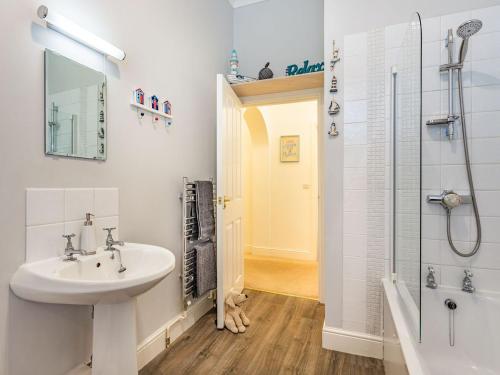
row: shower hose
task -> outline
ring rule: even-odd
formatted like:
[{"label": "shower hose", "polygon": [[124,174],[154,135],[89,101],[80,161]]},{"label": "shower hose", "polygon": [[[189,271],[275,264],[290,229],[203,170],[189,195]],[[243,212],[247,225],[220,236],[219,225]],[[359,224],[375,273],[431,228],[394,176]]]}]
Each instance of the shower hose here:
[{"label": "shower hose", "polygon": [[462,257],[470,257],[476,254],[480,247],[482,234],[481,233],[481,225],[473,181],[471,167],[468,145],[464,104],[463,84],[462,77],[462,70],[458,68],[458,83],[460,111],[464,150],[469,188],[471,196],[475,220],[477,232],[476,241],[474,247],[470,252],[466,253],[459,250],[455,247],[451,234],[451,208],[447,208],[447,232],[448,242],[452,250],[458,255]]}]

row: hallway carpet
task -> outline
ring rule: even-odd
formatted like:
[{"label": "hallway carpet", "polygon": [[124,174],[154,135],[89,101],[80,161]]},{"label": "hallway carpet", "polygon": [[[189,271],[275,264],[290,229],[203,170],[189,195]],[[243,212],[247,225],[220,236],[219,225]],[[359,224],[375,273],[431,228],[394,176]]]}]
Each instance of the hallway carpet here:
[{"label": "hallway carpet", "polygon": [[324,315],[324,306],[312,300],[249,290],[245,290],[249,297],[244,308],[251,322],[245,333],[236,335],[226,330],[217,330],[215,326],[215,311],[209,312],[143,369],[138,375],[221,375],[225,374],[254,375],[384,375],[383,364],[381,360],[325,350],[321,346]]},{"label": "hallway carpet", "polygon": [[277,258],[257,257],[250,255],[245,255],[245,267],[244,272],[245,288],[262,291],[299,297],[314,299],[318,299],[318,262],[308,261],[285,260]]}]

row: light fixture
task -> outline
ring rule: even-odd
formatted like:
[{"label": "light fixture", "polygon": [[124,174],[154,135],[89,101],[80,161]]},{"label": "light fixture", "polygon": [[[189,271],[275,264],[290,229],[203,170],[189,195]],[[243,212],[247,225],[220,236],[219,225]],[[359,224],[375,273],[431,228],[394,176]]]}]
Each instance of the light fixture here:
[{"label": "light fixture", "polygon": [[108,42],[89,32],[65,17],[53,11],[49,11],[47,6],[41,5],[36,12],[41,19],[46,21],[48,27],[65,35],[73,39],[106,55],[108,55],[120,60],[125,60],[125,52]]}]

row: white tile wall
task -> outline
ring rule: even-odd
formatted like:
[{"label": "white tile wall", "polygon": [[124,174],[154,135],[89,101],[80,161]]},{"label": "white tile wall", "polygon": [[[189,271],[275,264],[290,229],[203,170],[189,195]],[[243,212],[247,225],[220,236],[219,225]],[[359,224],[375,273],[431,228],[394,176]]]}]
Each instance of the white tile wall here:
[{"label": "white tile wall", "polygon": [[30,262],[48,258],[62,254],[66,240],[62,236],[65,232],[64,223],[55,223],[57,224],[38,225],[26,227],[26,261]]},{"label": "white tile wall", "polygon": [[85,213],[94,213],[94,189],[65,189],[65,221],[73,221],[85,219]]},{"label": "white tile wall", "polygon": [[[426,41],[424,36],[423,60],[425,68],[423,76],[424,99],[423,108],[424,113],[435,115],[438,107],[431,101],[439,92],[442,97],[438,116],[447,115],[447,103],[446,76],[441,74],[441,87],[437,88],[436,79],[440,76],[435,56],[436,50],[435,40],[441,40],[440,47],[441,64],[447,61],[447,51],[443,42],[447,29],[451,28],[455,31],[459,24],[470,18],[480,18],[483,22],[483,29],[470,39],[469,53],[464,71],[465,94],[464,96],[466,111],[471,113],[466,117],[473,174],[483,229],[483,242],[478,254],[471,258],[461,258],[453,253],[446,238],[446,218],[443,208],[435,209],[423,202],[422,253],[423,262],[431,264],[441,272],[440,283],[457,287],[461,286],[464,268],[472,268],[475,275],[473,281],[478,289],[488,289],[500,291],[500,202],[500,37],[500,6],[495,7],[450,15],[424,22],[424,34],[426,25],[440,23],[440,34],[438,38],[433,34],[432,40]],[[431,135],[424,125],[423,150],[423,166],[422,182],[425,194],[438,193],[445,189],[451,189],[468,195],[468,186],[465,168],[460,124],[456,129],[456,140],[450,142],[441,129],[440,139],[434,130]],[[470,250],[474,245],[476,229],[471,207],[467,206],[453,211],[452,220],[452,233],[456,246],[463,250]],[[423,271],[425,277],[426,267]]]},{"label": "white tile wall", "polygon": [[368,152],[367,165],[367,182],[368,186],[367,195],[367,252],[366,256],[367,304],[366,333],[377,335],[381,334],[381,305],[382,297],[380,285],[380,280],[385,274],[384,266],[386,225],[386,211],[387,204],[385,187],[385,167],[387,163],[389,146],[387,142],[386,131],[386,100],[385,77],[386,68],[385,39],[385,29],[379,29],[368,33],[367,42],[368,46],[367,51],[369,57],[368,70],[368,80],[367,119],[367,148]]},{"label": "white tile wall", "polygon": [[[450,250],[446,237],[446,217],[443,209],[423,203],[422,252],[422,272],[425,277],[428,264],[434,266],[438,282],[460,287],[464,268],[473,268],[475,285],[480,289],[492,289],[500,291],[500,6],[423,20],[423,121],[447,115],[447,88],[445,76],[439,73],[439,64],[447,62],[447,52],[443,42],[449,27],[455,31],[459,24],[472,17],[481,19],[484,25],[482,30],[470,40],[470,49],[463,73],[465,86],[464,96],[469,143],[473,165],[473,172],[483,226],[483,243],[477,256],[465,259],[457,256]],[[369,135],[370,119],[370,77],[368,73],[369,55],[368,41],[370,32],[346,36],[344,40],[345,89],[344,118],[344,234],[343,238],[344,270],[343,328],[367,333],[380,311],[372,311],[373,304],[367,300],[367,291],[373,287],[368,270],[373,267],[389,269],[390,232],[386,229],[384,234],[385,252],[381,259],[368,256],[370,222],[368,217],[369,161],[371,156],[368,151],[371,140]],[[442,129],[423,126],[422,149],[422,194],[438,193],[447,188],[466,194],[468,189],[465,171],[460,123],[456,127],[456,139],[450,142]],[[452,220],[452,231],[460,248],[472,248],[475,236],[474,221],[470,207],[462,207],[454,212]],[[385,27],[386,72],[385,85],[390,83],[390,68],[396,60],[408,23]],[[385,189],[391,186],[390,167],[385,167]],[[385,162],[390,162],[387,144],[379,143],[385,150]],[[390,212],[391,207],[385,198],[385,211]],[[455,57],[458,52],[459,39],[457,38]],[[454,99],[458,109],[458,93]],[[386,94],[386,109],[390,103]],[[408,239],[409,248],[415,245]],[[385,221],[391,221],[388,214]],[[408,159],[408,168],[412,165]]]},{"label": "white tile wall", "polygon": [[[26,190],[26,261],[31,262],[56,256],[63,255],[66,242],[62,235],[75,233],[76,237],[72,241],[77,249],[80,245],[80,235],[86,212],[95,214],[94,223],[98,245],[104,245],[105,239],[104,227],[118,227],[119,203],[119,191],[115,188],[108,188],[49,189],[31,188]],[[115,238],[119,238],[118,228],[114,234]]]},{"label": "white tile wall", "polygon": [[65,213],[65,194],[64,189],[27,189],[26,216],[27,220],[26,225],[35,225],[56,223],[64,221]]},{"label": "white tile wall", "polygon": [[87,87],[87,89],[74,89],[50,94],[50,96],[47,100],[47,111],[50,111],[53,103],[57,105],[59,109],[58,121],[59,123],[56,134],[56,142],[57,152],[70,154],[72,150],[71,123],[71,116],[76,115],[78,127],[78,149],[73,152],[81,155],[94,156],[97,147],[98,139],[96,134],[98,121],[98,112],[97,97],[98,87],[95,85]]},{"label": "white tile wall", "polygon": [[367,122],[367,100],[357,100],[355,101],[344,101],[344,120],[346,123]]},{"label": "white tile wall", "polygon": [[343,242],[344,246],[343,269],[343,328],[366,332],[367,310],[367,302],[366,298],[367,288],[366,274],[367,238],[367,192],[368,184],[367,161],[368,154],[367,141],[367,92],[368,88],[367,43],[368,37],[367,32],[348,36],[344,40],[345,50],[344,87],[346,95],[344,103],[344,204],[343,225],[344,229]]},{"label": "white tile wall", "polygon": [[[385,34],[382,29],[373,32],[350,35],[345,38],[345,68],[344,137],[344,213],[343,217],[344,233],[344,254],[343,269],[344,287],[343,320],[344,328],[374,334],[380,334],[380,288],[379,281],[385,271],[385,236],[387,204],[388,199],[385,191],[386,183],[386,158],[385,145],[391,138],[386,136],[385,96],[384,92],[385,72]],[[368,77],[377,77],[377,82],[371,82]]]}]

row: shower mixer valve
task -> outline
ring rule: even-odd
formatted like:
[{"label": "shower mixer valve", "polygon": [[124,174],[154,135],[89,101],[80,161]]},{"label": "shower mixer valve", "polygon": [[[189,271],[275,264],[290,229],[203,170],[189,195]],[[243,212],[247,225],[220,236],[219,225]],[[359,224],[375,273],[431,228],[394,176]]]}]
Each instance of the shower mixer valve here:
[{"label": "shower mixer valve", "polygon": [[450,190],[444,190],[442,194],[436,195],[427,195],[427,203],[437,204],[441,204],[444,208],[449,210],[457,207],[463,204],[471,204],[472,202],[471,196],[463,196],[456,193]]}]

